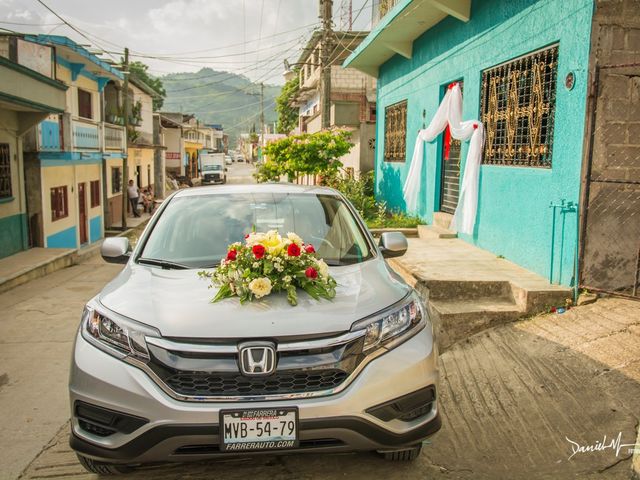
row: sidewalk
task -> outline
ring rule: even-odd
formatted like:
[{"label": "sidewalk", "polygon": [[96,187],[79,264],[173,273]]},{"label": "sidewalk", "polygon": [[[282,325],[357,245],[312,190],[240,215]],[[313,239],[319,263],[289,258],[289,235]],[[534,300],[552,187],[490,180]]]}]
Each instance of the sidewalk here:
[{"label": "sidewalk", "polygon": [[[126,221],[127,225],[127,229],[135,228],[146,222],[150,219],[151,215],[152,214],[141,212],[139,217],[128,216]],[[119,221],[112,224],[109,231],[116,231],[120,234],[122,232],[121,227],[122,223],[123,222]]]},{"label": "sidewalk", "polygon": [[[4,292],[25,283],[78,263],[94,255],[98,254],[102,240],[93,244],[76,249],[34,248],[0,259],[0,293]],[[127,230],[105,230],[105,236],[127,236],[150,219],[151,214],[143,213],[140,217],[129,218],[127,224]]]},{"label": "sidewalk", "polygon": [[551,284],[544,278],[488,251],[483,250],[457,238],[408,238],[409,247],[405,255],[390,260],[389,264],[421,293],[428,306],[437,331],[441,348],[445,349],[457,342],[490,327],[547,311],[554,306],[564,306],[567,300],[572,298],[573,294],[570,288]]}]

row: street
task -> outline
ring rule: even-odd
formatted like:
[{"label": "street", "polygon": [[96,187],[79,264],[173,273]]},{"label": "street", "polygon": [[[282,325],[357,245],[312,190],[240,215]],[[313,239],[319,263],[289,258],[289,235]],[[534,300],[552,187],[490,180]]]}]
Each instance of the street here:
[{"label": "street", "polygon": [[[371,452],[335,455],[245,456],[201,463],[149,466],[125,478],[150,478],[167,480],[210,478],[213,470],[218,478],[322,479],[327,478],[463,479],[488,478],[537,478],[629,478],[631,455],[622,449],[618,456],[613,449],[574,455],[569,440],[585,443],[621,435],[623,443],[635,443],[637,413],[640,409],[640,303],[605,298],[592,305],[571,310],[562,316],[551,313],[489,330],[453,347],[441,355],[441,406],[444,424],[440,433],[424,445],[421,457],[413,463],[388,463]],[[120,266],[107,264],[97,257],[28,283],[0,295],[2,349],[0,353],[0,405],[3,429],[0,434],[3,463],[0,479],[93,478],[79,464],[68,446],[69,414],[67,391],[68,364],[73,339],[84,303],[118,273]],[[230,184],[251,181],[252,166],[235,164],[229,167]]]}]

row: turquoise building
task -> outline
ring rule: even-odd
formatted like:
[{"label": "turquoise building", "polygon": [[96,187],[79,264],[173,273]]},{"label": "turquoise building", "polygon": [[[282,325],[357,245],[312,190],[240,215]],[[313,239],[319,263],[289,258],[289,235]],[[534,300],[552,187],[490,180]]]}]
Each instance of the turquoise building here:
[{"label": "turquoise building", "polygon": [[[574,267],[578,253],[579,212],[594,0],[458,0],[454,1],[398,0],[382,2],[379,23],[343,64],[377,77],[376,175],[376,196],[392,207],[407,211],[403,188],[409,169],[418,130],[428,125],[450,84],[459,81],[463,92],[463,120],[480,120],[485,128],[485,143],[479,181],[478,208],[473,235],[458,234],[461,238],[564,285],[574,285]],[[418,214],[427,224],[447,225],[456,207],[469,143],[453,141],[446,149],[444,133],[434,142],[426,143],[417,210],[408,213]]]}]

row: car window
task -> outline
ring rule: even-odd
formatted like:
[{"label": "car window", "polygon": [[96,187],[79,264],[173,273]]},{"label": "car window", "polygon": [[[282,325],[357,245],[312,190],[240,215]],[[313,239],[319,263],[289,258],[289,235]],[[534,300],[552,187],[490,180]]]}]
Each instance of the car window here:
[{"label": "car window", "polygon": [[285,235],[289,232],[294,232],[316,248],[318,255],[331,265],[343,265],[361,262],[371,257],[371,252],[365,236],[351,211],[341,198],[331,195],[299,194],[266,194],[246,193],[242,194],[219,194],[177,197],[172,198],[158,219],[148,237],[141,253],[142,257],[166,260],[198,268],[213,266],[226,256],[228,244],[238,241],[243,241],[246,234],[254,230],[263,232],[274,229]]}]

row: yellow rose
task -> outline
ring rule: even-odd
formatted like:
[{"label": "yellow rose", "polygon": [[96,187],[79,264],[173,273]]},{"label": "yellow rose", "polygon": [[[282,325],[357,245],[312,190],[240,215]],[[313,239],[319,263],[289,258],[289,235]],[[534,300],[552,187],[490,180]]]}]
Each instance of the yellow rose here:
[{"label": "yellow rose", "polygon": [[249,288],[252,293],[257,297],[255,298],[260,298],[264,296],[269,295],[272,289],[272,285],[270,279],[262,277],[263,278],[257,278],[253,280],[249,284]]},{"label": "yellow rose", "polygon": [[282,251],[284,247],[284,243],[282,237],[278,234],[276,230],[271,230],[265,234],[263,239],[259,242],[264,246],[269,254],[274,255],[278,255]]}]

